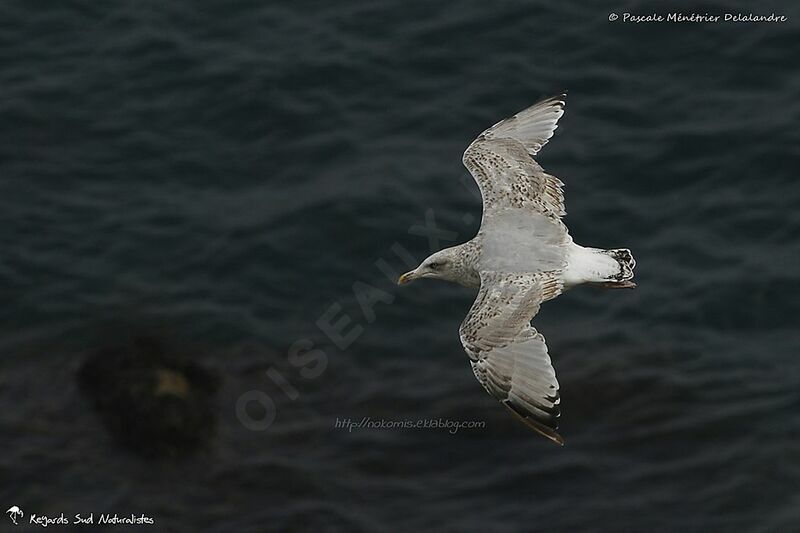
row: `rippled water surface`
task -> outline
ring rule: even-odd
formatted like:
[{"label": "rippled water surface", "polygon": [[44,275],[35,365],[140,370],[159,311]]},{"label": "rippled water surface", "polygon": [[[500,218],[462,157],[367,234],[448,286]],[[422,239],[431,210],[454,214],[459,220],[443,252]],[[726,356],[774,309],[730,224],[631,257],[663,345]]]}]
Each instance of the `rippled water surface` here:
[{"label": "rippled water surface", "polygon": [[[0,20],[0,392],[1,504],[40,514],[145,513],[169,531],[791,531],[800,529],[800,303],[800,186],[796,177],[800,162],[800,11],[790,2],[774,2],[754,13],[783,13],[789,22],[738,24],[635,24],[608,21],[609,12],[653,12],[645,3],[577,5],[557,2],[387,2],[62,2],[46,6],[8,1]],[[477,133],[498,120],[563,89],[569,90],[566,114],[555,137],[539,156],[543,167],[566,182],[567,222],[576,241],[596,247],[630,247],[637,257],[637,291],[576,289],[545,305],[534,323],[547,339],[562,388],[562,449],[517,424],[475,381],[456,332],[474,297],[469,290],[428,281],[397,289],[381,270],[405,268],[395,243],[420,260],[432,245],[418,227],[435,220],[439,247],[470,238],[478,228],[481,207],[459,157]],[[215,403],[216,432],[206,447],[181,459],[148,459],[121,447],[108,435],[75,381],[80,364],[100,346],[138,335],[161,337],[222,377]],[[482,420],[486,427],[450,432],[432,429],[335,429],[336,419],[443,420]],[[275,422],[263,432],[247,428],[265,414],[252,405],[237,417],[237,399],[250,390],[274,402]],[[683,12],[750,12],[757,8],[735,3],[683,4]],[[330,323],[347,316],[344,341],[324,333],[327,312]],[[373,287],[371,305],[359,304],[359,282]],[[312,345],[315,364],[298,360]]]}]

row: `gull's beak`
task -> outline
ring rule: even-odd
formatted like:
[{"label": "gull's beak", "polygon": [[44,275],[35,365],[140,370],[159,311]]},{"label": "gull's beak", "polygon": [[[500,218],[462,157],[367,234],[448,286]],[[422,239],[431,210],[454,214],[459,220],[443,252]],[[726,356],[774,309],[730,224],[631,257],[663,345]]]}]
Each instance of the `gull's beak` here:
[{"label": "gull's beak", "polygon": [[398,285],[402,285],[410,282],[414,280],[416,276],[416,271],[414,270],[415,271],[410,271],[400,276],[397,282]]}]

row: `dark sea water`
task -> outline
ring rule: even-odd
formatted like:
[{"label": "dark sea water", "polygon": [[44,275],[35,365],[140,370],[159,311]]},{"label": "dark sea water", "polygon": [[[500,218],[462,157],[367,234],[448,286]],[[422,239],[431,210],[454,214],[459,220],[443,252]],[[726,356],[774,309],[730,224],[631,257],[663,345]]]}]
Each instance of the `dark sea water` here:
[{"label": "dark sea water", "polygon": [[[156,521],[149,531],[444,531],[753,532],[800,531],[800,181],[800,11],[793,2],[695,4],[518,2],[386,2],[4,2],[0,10],[0,458],[0,505],[38,514],[143,513]],[[380,270],[404,271],[397,244],[419,261],[432,250],[471,238],[480,221],[480,204],[459,160],[466,145],[485,127],[565,88],[570,92],[561,126],[538,160],[566,183],[567,222],[576,241],[587,246],[632,248],[637,259],[636,291],[578,288],[545,305],[534,323],[546,337],[562,389],[562,449],[528,431],[479,387],[456,332],[474,297],[467,289],[429,281],[398,289]],[[76,380],[79,367],[97,349],[141,335],[160,339],[221,377],[213,407],[217,430],[206,446],[180,457],[150,459],[122,446],[108,434]],[[608,20],[609,12],[783,13],[784,23],[635,24]],[[336,429],[336,420],[432,420],[483,421],[476,429]],[[421,230],[427,216],[439,228],[432,244]],[[343,317],[341,340],[324,331]]]}]

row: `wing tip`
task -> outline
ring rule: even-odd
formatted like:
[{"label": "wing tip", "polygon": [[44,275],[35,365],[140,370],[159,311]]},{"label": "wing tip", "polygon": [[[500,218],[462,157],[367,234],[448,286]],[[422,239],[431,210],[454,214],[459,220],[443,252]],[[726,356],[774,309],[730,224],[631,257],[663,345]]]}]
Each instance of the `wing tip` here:
[{"label": "wing tip", "polygon": [[503,405],[507,407],[515,416],[519,418],[521,422],[531,429],[538,433],[549,440],[561,446],[565,446],[565,440],[556,430],[556,428],[552,428],[542,423],[535,420],[529,416],[522,414],[507,401],[502,401]]},{"label": "wing tip", "polygon": [[550,103],[554,104],[558,107],[563,110],[566,104],[567,90],[565,89],[554,95],[548,98],[546,98],[541,102],[546,103]]},{"label": "wing tip", "polygon": [[546,438],[560,446],[565,446],[565,439],[556,431],[536,421],[529,418],[522,418],[522,420],[527,426]]}]

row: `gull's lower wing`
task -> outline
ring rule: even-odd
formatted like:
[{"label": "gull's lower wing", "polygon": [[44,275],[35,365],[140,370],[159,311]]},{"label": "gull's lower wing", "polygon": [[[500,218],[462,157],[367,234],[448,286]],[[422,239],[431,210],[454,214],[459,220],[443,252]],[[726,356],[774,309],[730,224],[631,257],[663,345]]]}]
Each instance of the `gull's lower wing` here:
[{"label": "gull's lower wing", "polygon": [[555,298],[563,288],[555,272],[546,272],[535,274],[514,274],[483,271],[481,275],[481,287],[475,302],[460,328],[461,341],[470,358],[474,374],[486,390],[522,419],[527,425],[557,443],[563,444],[563,440],[557,432],[560,400],[558,383],[549,357],[544,339],[530,324],[531,318],[538,312],[541,302]]}]

